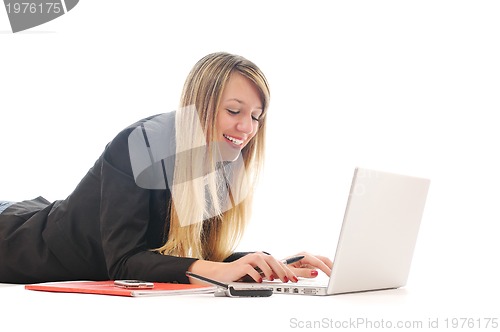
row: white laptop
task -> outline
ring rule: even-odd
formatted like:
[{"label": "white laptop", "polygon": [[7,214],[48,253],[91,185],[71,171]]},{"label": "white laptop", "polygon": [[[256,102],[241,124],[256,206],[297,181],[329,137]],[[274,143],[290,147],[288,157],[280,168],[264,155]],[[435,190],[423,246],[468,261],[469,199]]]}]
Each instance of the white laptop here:
[{"label": "white laptop", "polygon": [[419,228],[430,183],[428,179],[395,174],[360,168],[356,168],[354,174],[335,255],[330,278],[324,278],[324,284],[317,284],[319,280],[300,279],[298,283],[286,283],[266,281],[255,286],[272,286],[274,293],[316,295],[328,295],[398,288],[406,285]]}]

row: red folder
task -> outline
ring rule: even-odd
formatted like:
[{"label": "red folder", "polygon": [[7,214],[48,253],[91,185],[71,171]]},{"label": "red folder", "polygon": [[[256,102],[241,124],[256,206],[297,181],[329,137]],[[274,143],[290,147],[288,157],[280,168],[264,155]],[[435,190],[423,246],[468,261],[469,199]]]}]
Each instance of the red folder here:
[{"label": "red folder", "polygon": [[114,285],[114,281],[70,281],[68,282],[55,282],[35,284],[25,285],[25,289],[30,290],[53,292],[76,293],[107,295],[135,297],[170,295],[208,293],[212,293],[215,291],[215,287],[210,286],[187,284],[161,283],[154,283],[154,287],[150,289],[130,289],[118,287]]}]

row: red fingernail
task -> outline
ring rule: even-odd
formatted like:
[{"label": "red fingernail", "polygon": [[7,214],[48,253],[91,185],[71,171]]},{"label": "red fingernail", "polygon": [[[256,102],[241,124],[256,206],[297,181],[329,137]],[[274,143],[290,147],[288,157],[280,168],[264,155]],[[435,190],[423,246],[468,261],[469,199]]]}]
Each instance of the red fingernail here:
[{"label": "red fingernail", "polygon": [[295,276],[294,275],[293,280],[294,282],[298,282],[298,278]]},{"label": "red fingernail", "polygon": [[318,276],[318,271],[314,270],[311,271],[311,276],[314,277]]},{"label": "red fingernail", "polygon": [[289,281],[289,280],[285,275],[284,280],[285,283]]},{"label": "red fingernail", "polygon": [[257,282],[260,283],[264,282],[263,281],[262,277],[261,279],[260,277]]},{"label": "red fingernail", "polygon": [[272,274],[269,278],[270,281],[273,281],[274,279],[273,275]]}]

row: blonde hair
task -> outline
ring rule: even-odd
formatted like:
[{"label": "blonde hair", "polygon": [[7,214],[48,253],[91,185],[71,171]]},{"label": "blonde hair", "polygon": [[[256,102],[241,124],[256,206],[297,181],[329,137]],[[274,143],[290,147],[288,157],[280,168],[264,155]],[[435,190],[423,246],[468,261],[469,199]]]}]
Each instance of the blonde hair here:
[{"label": "blonde hair", "polygon": [[[268,83],[263,73],[254,63],[240,56],[222,52],[209,54],[198,61],[189,74],[184,85],[180,103],[182,117],[176,114],[176,156],[173,185],[171,187],[172,197],[167,210],[167,224],[169,228],[167,242],[157,250],[162,254],[221,261],[232,253],[242,236],[250,216],[254,186],[264,162],[266,112],[268,107],[270,95]],[[206,143],[216,141],[216,121],[221,95],[231,74],[237,72],[251,81],[259,92],[263,111],[259,119],[259,127],[256,134],[241,151],[242,162],[232,175],[235,185],[228,189],[233,206],[229,209],[223,209],[228,204],[220,194],[222,186],[226,186],[226,181],[221,181],[221,168],[216,169],[211,145]],[[199,176],[200,151],[205,164],[210,168],[206,170],[206,176]],[[207,211],[207,201],[212,211]],[[186,127],[191,129],[186,134]]]}]

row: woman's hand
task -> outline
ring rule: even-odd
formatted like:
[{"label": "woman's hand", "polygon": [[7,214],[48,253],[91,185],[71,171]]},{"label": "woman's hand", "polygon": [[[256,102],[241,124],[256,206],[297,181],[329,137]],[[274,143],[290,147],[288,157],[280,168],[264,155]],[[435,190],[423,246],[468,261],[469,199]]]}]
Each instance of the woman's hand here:
[{"label": "woman's hand", "polygon": [[[274,280],[279,279],[283,282],[289,282],[287,281],[298,282],[297,276],[290,270],[288,266],[284,264],[272,256],[261,252],[257,252],[246,255],[239,259],[229,263],[223,263],[200,260],[193,263],[188,271],[222,282],[231,282],[240,280],[245,277],[248,276],[257,282],[262,282],[264,278],[268,280]],[[198,283],[195,279],[190,278],[191,283]],[[257,268],[261,271],[260,273]]]},{"label": "woman's hand", "polygon": [[295,263],[288,265],[288,267],[297,277],[313,278],[319,275],[317,269],[318,269],[324,272],[328,276],[330,276],[333,265],[332,261],[328,258],[323,256],[315,255],[310,254],[306,252],[302,252],[293,256],[304,256],[303,259]]}]

